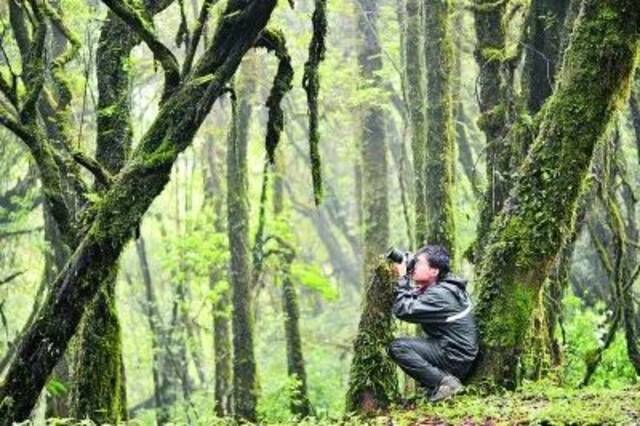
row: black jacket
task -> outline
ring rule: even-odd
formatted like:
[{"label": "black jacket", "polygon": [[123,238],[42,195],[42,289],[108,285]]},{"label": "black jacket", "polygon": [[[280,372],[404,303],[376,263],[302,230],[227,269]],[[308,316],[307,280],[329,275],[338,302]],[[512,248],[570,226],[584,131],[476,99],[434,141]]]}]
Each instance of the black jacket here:
[{"label": "black jacket", "polygon": [[472,362],[478,353],[478,338],[477,329],[470,299],[466,289],[467,280],[448,274],[445,278],[432,285],[425,292],[411,286],[408,278],[404,277],[399,280],[395,290],[395,298],[392,310],[394,315],[401,320],[421,325],[428,338],[438,341],[450,361],[463,363]]}]

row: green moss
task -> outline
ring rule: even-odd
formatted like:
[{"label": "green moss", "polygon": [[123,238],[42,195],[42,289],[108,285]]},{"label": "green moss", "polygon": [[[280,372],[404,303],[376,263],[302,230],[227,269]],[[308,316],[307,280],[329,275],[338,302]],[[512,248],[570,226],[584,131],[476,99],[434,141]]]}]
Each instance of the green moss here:
[{"label": "green moss", "polygon": [[398,396],[396,368],[394,364],[387,354],[387,347],[393,339],[394,326],[391,315],[391,306],[393,302],[393,284],[396,277],[391,266],[385,261],[379,260],[375,273],[366,290],[364,306],[358,329],[358,334],[354,343],[354,355],[351,366],[348,392],[346,398],[346,412],[355,412],[369,413],[386,408]]},{"label": "green moss", "polygon": [[[539,132],[523,164],[517,174],[514,189],[501,214],[493,223],[478,275],[480,292],[477,308],[481,331],[484,356],[478,375],[491,378],[507,386],[515,386],[520,353],[538,293],[567,231],[571,230],[577,200],[596,145],[604,133],[615,110],[615,100],[628,89],[627,85],[635,64],[638,47],[638,22],[640,18],[640,5],[629,0],[612,4],[605,2],[586,2],[581,22],[576,28],[559,81],[558,88],[544,109]],[[601,75],[610,75],[609,79],[602,79]],[[615,18],[611,18],[611,10],[615,11]]]}]

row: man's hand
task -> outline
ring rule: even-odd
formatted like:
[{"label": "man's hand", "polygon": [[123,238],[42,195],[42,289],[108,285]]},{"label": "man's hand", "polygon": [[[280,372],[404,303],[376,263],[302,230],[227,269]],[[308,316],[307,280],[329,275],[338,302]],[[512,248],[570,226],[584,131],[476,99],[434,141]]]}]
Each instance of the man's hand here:
[{"label": "man's hand", "polygon": [[397,271],[400,277],[402,277],[406,275],[406,266],[405,262],[403,262],[399,264],[395,264],[396,268],[396,272]]}]

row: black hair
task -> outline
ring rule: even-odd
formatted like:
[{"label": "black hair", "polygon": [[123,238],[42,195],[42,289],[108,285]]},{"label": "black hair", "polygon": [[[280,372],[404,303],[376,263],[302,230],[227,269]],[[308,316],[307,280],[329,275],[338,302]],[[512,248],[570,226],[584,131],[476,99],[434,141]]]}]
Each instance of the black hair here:
[{"label": "black hair", "polygon": [[420,255],[425,255],[430,266],[439,269],[438,279],[443,279],[450,271],[450,257],[448,251],[443,246],[437,245],[426,245],[418,250],[415,255],[416,257]]}]

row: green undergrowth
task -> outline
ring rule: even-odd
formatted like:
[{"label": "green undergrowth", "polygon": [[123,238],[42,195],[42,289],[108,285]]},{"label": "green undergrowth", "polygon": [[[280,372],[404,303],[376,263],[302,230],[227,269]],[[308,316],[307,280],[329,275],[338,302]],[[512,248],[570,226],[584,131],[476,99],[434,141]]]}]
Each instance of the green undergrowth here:
[{"label": "green undergrowth", "polygon": [[395,409],[387,419],[391,416],[394,425],[541,425],[640,425],[640,386],[617,390],[595,389],[571,389],[558,387],[541,382],[524,386],[520,391],[487,396],[475,395],[471,393],[460,395],[453,400],[435,404],[424,402],[419,403],[410,409]]},{"label": "green undergrowth", "polygon": [[[525,385],[518,391],[484,396],[470,391],[459,395],[454,399],[434,404],[424,401],[392,407],[388,412],[368,417],[344,416],[339,413],[325,417],[272,422],[264,421],[260,424],[314,426],[337,425],[362,426],[366,425],[395,426],[464,425],[640,425],[640,385],[616,390],[590,388],[582,389],[572,389],[559,387],[543,382],[538,382]],[[200,413],[186,422],[171,423],[177,425],[187,424],[210,425],[237,425],[232,420],[216,418],[210,415]],[[91,425],[91,422],[72,422],[59,420],[47,422],[51,425]],[[153,424],[153,419],[143,417],[126,423],[130,425],[142,425]]]}]

